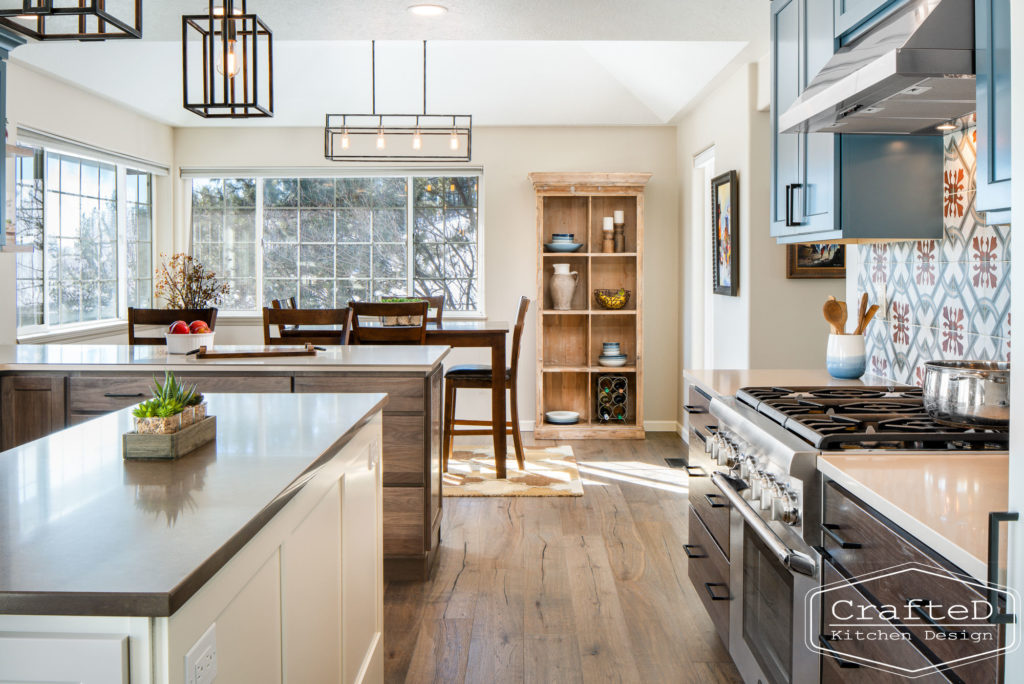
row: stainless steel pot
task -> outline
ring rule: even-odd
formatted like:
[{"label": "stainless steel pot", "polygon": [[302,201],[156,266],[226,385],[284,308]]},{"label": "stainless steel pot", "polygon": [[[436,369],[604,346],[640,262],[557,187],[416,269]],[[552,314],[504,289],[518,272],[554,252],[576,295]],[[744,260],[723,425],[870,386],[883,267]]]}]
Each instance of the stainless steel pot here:
[{"label": "stainless steel pot", "polygon": [[1010,363],[971,361],[932,361],[925,363],[924,396],[924,405],[930,416],[938,422],[964,427],[1005,427],[1009,425],[1010,409]]}]

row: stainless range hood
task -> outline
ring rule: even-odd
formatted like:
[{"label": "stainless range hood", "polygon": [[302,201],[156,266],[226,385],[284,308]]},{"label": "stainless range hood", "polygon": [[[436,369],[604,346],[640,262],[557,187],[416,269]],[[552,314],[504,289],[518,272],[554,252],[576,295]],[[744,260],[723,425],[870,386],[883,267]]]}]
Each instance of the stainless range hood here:
[{"label": "stainless range hood", "polygon": [[779,117],[779,130],[784,133],[803,132],[829,132],[847,134],[940,134],[936,126],[975,111],[974,50],[974,0],[912,0],[866,32],[838,50],[794,104]]}]

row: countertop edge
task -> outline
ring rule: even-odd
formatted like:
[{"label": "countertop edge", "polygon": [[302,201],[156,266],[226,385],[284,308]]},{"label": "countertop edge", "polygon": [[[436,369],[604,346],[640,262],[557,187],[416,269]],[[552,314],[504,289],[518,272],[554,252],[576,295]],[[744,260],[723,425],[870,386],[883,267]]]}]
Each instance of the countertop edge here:
[{"label": "countertop edge", "polygon": [[818,470],[836,482],[913,536],[919,541],[975,579],[981,582],[987,582],[987,561],[980,559],[951,541],[934,528],[905,511],[897,504],[890,501],[824,458],[819,456],[817,463]]},{"label": "countertop edge", "polygon": [[0,615],[51,615],[105,617],[140,617],[161,618],[170,617],[190,599],[280,512],[303,488],[321,467],[328,462],[356,436],[389,402],[388,394],[368,392],[359,394],[363,396],[380,396],[375,405],[319,455],[293,480],[262,509],[233,535],[216,551],[192,571],[176,586],[167,592],[134,592],[130,593],[110,592],[5,592],[0,595]]}]

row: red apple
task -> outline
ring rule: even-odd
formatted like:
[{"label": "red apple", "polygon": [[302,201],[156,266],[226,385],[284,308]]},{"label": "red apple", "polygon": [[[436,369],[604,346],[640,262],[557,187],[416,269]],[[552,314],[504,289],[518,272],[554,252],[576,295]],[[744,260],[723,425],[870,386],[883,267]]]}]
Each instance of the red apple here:
[{"label": "red apple", "polygon": [[194,320],[189,326],[189,330],[191,334],[200,334],[207,333],[211,332],[211,330],[206,322],[201,320]]},{"label": "red apple", "polygon": [[179,320],[171,324],[168,331],[171,334],[189,334],[190,330],[188,325],[185,321]]}]

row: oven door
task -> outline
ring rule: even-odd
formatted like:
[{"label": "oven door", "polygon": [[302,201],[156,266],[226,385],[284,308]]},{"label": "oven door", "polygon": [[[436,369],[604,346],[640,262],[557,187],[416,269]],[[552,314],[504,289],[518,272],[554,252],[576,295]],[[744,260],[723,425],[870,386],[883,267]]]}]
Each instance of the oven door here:
[{"label": "oven door", "polygon": [[730,526],[730,586],[739,589],[730,608],[730,653],[745,682],[771,684],[817,684],[820,680],[818,654],[807,647],[805,637],[816,625],[819,616],[807,614],[806,597],[809,592],[819,587],[820,556],[797,536],[778,523],[766,521],[726,482],[716,477],[715,482],[732,503]]}]

